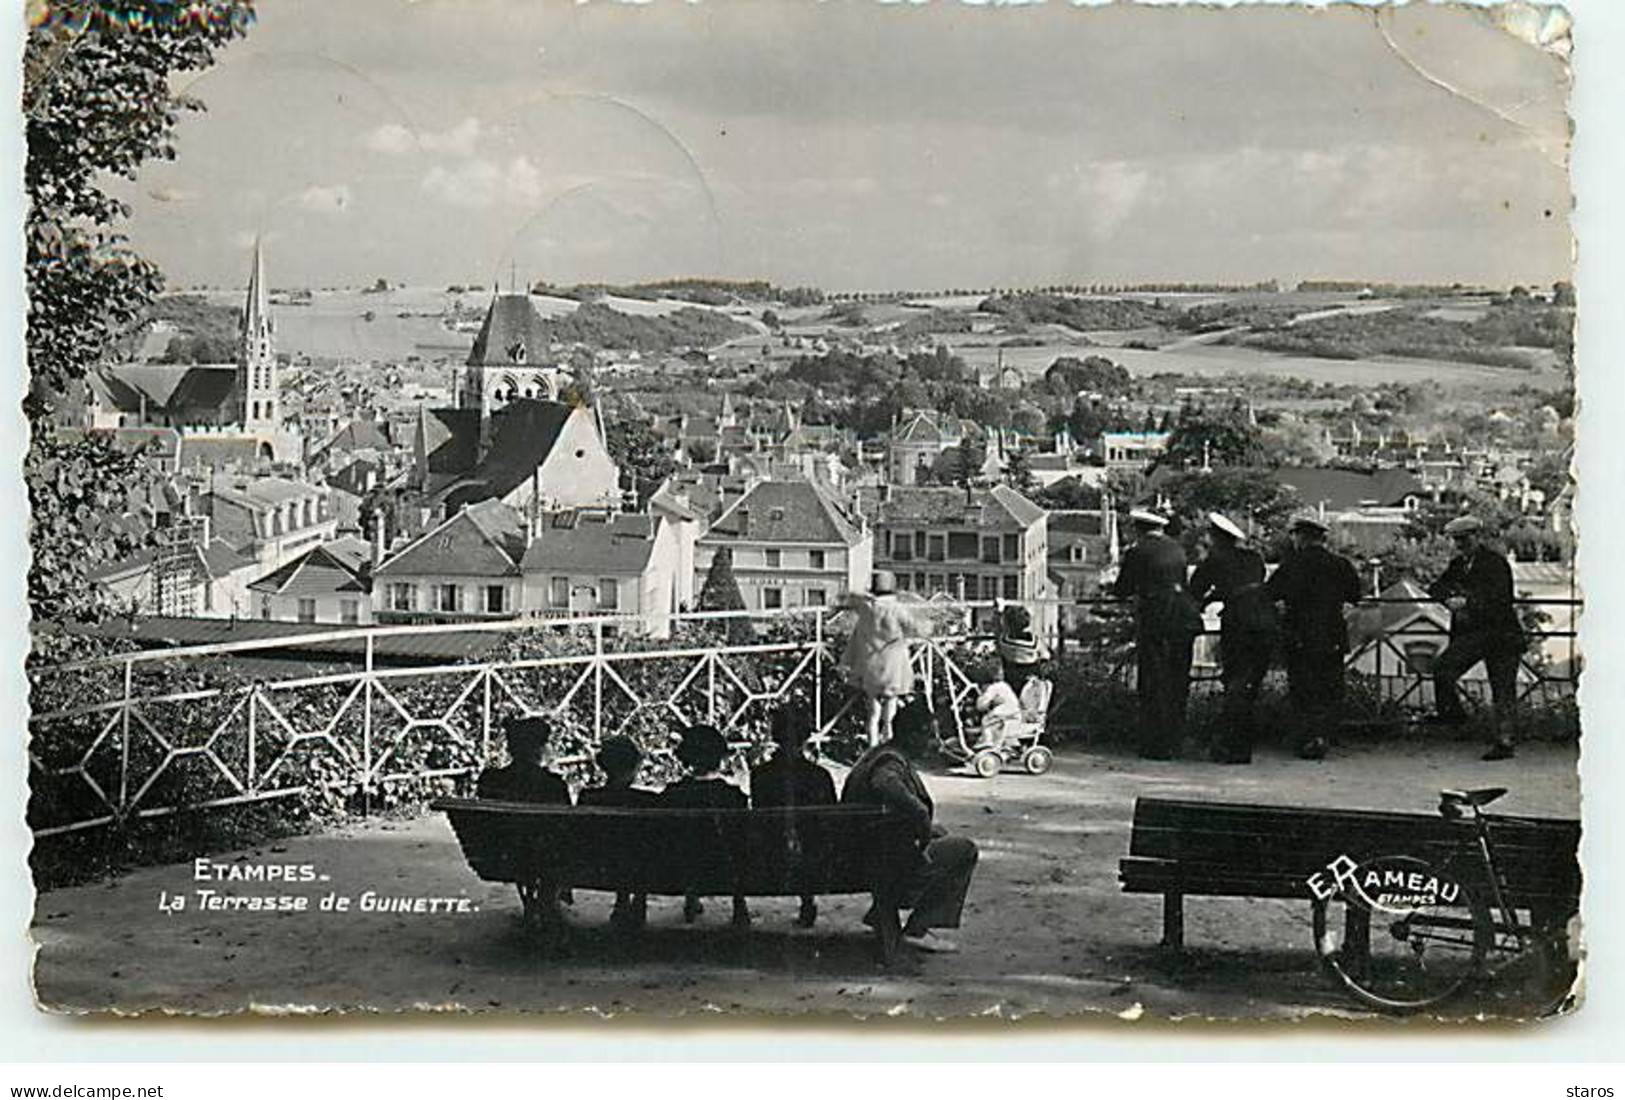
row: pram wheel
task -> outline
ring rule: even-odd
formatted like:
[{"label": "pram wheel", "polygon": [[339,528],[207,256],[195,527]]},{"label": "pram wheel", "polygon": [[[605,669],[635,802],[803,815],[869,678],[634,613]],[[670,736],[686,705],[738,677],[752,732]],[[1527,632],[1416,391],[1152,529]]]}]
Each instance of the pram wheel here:
[{"label": "pram wheel", "polygon": [[1003,762],[999,753],[991,749],[985,749],[976,753],[971,760],[971,765],[977,775],[983,778],[992,778],[1002,770]]},{"label": "pram wheel", "polygon": [[1049,749],[1042,746],[1033,746],[1026,751],[1022,758],[1022,762],[1027,771],[1033,775],[1041,775],[1048,771],[1053,761],[1053,754]]}]

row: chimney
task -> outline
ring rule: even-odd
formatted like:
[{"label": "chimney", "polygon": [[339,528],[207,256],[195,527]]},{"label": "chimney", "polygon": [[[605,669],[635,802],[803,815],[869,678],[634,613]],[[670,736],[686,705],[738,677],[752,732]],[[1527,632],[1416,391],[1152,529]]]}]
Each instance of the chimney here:
[{"label": "chimney", "polygon": [[375,515],[374,528],[371,551],[371,562],[374,572],[379,567],[385,555],[386,545],[386,537],[385,533],[386,517],[380,513]]},{"label": "chimney", "polygon": [[749,534],[749,530],[750,508],[741,505],[737,510],[738,524],[738,534],[742,537]]}]

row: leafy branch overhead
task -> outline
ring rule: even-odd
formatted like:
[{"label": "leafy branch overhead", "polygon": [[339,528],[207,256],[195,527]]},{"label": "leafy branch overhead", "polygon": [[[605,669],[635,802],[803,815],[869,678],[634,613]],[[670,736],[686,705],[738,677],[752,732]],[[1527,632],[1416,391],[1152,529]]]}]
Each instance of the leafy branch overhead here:
[{"label": "leafy branch overhead", "polygon": [[24,467],[33,509],[30,596],[36,618],[86,615],[96,610],[86,570],[130,550],[131,534],[106,532],[100,495],[136,481],[141,464],[100,441],[71,435],[51,437],[91,368],[118,355],[144,324],[163,283],[159,269],[135,253],[117,227],[131,211],[106,188],[111,177],[133,179],[148,160],[176,158],[175,130],[183,113],[201,109],[201,103],[174,88],[173,77],[208,68],[219,48],[245,33],[255,17],[251,0],[68,0],[62,3],[30,4],[22,102],[28,148],[24,177],[29,202],[25,220],[29,389],[24,405],[36,437]]}]

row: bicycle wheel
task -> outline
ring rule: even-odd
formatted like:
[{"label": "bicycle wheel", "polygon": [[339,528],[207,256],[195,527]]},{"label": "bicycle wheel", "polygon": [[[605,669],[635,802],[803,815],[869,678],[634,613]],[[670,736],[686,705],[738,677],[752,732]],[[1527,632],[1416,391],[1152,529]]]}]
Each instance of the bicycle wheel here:
[{"label": "bicycle wheel", "polygon": [[1313,928],[1316,951],[1325,966],[1346,988],[1368,1005],[1392,1011],[1415,1011],[1447,1000],[1478,971],[1493,936],[1488,907],[1459,878],[1423,860],[1408,856],[1386,856],[1369,859],[1338,879],[1338,893],[1314,901]]},{"label": "bicycle wheel", "polygon": [[1536,1018],[1559,1014],[1569,1008],[1578,976],[1578,964],[1571,954],[1566,928],[1525,929],[1517,936],[1508,935],[1505,929],[1498,925],[1495,945],[1485,962],[1488,978],[1479,1009],[1484,1012],[1516,1018]]}]

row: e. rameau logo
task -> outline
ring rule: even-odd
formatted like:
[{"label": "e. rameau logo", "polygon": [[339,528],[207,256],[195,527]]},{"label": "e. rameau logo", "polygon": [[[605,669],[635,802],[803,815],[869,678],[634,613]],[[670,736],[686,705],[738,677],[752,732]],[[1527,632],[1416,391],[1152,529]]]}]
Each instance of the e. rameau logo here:
[{"label": "e. rameau logo", "polygon": [[1341,854],[1323,869],[1310,876],[1306,882],[1316,899],[1326,900],[1341,893],[1354,893],[1372,908],[1398,913],[1408,913],[1421,909],[1454,904],[1461,895],[1461,885],[1452,879],[1408,866],[1383,865],[1380,860],[1362,866],[1349,856]]}]

